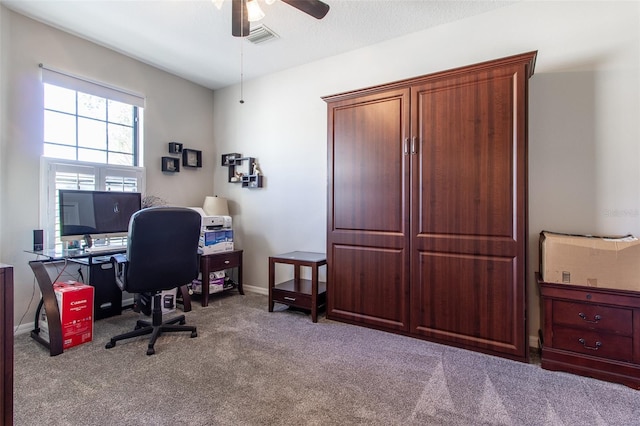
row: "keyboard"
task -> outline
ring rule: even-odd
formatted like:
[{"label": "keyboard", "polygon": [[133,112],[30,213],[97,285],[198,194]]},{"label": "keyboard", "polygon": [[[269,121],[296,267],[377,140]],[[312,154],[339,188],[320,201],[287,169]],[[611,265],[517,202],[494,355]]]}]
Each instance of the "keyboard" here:
[{"label": "keyboard", "polygon": [[102,246],[85,247],[84,250],[85,253],[94,254],[109,252],[121,252],[126,251],[126,245],[104,245]]}]

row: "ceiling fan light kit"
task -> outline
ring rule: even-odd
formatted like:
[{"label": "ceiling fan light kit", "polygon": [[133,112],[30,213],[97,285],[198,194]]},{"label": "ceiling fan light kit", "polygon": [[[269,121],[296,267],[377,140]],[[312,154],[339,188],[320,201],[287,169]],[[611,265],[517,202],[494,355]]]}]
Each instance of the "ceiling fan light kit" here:
[{"label": "ceiling fan light kit", "polygon": [[257,0],[249,0],[246,2],[247,14],[247,18],[249,22],[256,22],[264,18],[265,14],[260,7]]},{"label": "ceiling fan light kit", "polygon": [[[257,0],[232,0],[232,35],[236,37],[247,37],[250,33],[250,22],[257,22],[265,16]],[[330,8],[327,4],[319,0],[281,0],[285,3],[317,19],[322,19],[328,12]],[[215,5],[220,9],[224,0],[212,0]],[[273,4],[276,0],[264,0],[267,5]]]}]

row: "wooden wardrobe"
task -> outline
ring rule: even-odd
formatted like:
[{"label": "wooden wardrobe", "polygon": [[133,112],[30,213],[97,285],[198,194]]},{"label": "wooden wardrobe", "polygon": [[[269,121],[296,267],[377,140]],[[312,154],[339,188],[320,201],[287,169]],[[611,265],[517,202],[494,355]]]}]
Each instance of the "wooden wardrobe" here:
[{"label": "wooden wardrobe", "polygon": [[519,360],[528,361],[528,341],[526,309],[527,197],[527,124],[528,80],[533,74],[536,51],[323,98],[328,103],[328,151],[327,318],[406,335]]}]

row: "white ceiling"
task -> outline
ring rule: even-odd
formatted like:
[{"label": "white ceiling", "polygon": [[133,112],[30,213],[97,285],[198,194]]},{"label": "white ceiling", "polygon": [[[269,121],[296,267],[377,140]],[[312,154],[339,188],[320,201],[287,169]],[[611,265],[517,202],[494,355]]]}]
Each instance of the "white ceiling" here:
[{"label": "white ceiling", "polygon": [[428,28],[475,15],[511,4],[515,1],[478,0],[324,0],[331,8],[325,19],[317,20],[280,1],[268,6],[259,0],[266,17],[260,22],[278,34],[279,38],[257,45],[231,35],[231,0],[226,0],[219,11],[210,0],[0,0],[9,9],[116,51],[214,90],[240,82],[241,60],[245,80],[299,65]]}]

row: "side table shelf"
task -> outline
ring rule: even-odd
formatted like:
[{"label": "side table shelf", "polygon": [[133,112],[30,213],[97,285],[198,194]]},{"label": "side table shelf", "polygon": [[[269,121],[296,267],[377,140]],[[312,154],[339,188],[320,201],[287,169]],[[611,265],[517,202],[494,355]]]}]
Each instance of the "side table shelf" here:
[{"label": "side table shelf", "polygon": [[244,295],[242,280],[243,282],[243,250],[235,250],[231,251],[209,254],[205,254],[201,256],[200,265],[200,269],[203,283],[202,288],[202,306],[204,307],[208,306],[209,299],[208,282],[210,273],[233,268],[237,268],[238,272],[238,292],[242,295]]},{"label": "side table shelf", "polygon": [[[326,255],[323,253],[303,252],[297,251],[269,257],[269,312],[273,312],[275,302],[311,311],[312,321],[317,323],[317,314],[319,308],[326,305],[326,282],[318,282],[319,268],[326,264]],[[275,284],[275,263],[294,265],[294,278],[281,283]],[[311,280],[300,278],[300,271],[301,267],[307,267],[311,268]]]}]

